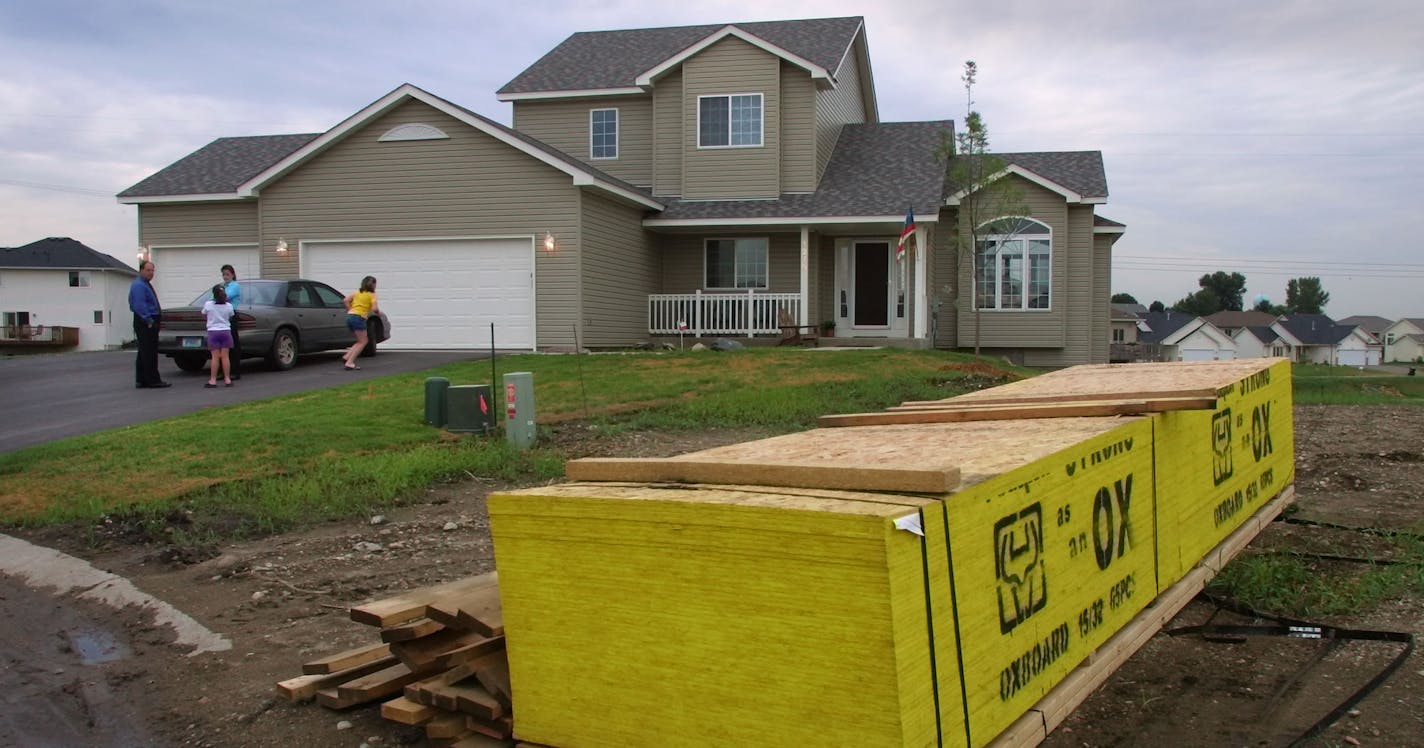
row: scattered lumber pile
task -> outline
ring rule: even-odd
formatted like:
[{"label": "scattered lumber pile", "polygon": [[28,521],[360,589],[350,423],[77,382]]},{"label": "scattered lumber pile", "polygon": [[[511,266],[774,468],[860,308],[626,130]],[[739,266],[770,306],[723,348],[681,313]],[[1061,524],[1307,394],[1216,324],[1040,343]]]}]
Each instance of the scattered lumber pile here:
[{"label": "scattered lumber pile", "polygon": [[334,654],[303,664],[302,675],[277,683],[277,690],[291,701],[315,700],[324,707],[340,710],[381,701],[381,717],[402,724],[423,726],[432,745],[466,748],[488,748],[514,745],[511,690],[497,575],[492,572],[350,608],[351,620],[379,629],[379,642]]}]

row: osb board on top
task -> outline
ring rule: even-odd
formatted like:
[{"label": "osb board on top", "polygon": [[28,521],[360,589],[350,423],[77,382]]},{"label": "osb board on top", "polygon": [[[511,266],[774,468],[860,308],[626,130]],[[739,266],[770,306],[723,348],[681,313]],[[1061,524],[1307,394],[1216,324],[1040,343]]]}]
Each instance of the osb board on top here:
[{"label": "osb board on top", "polygon": [[936,499],[921,496],[780,487],[774,489],[756,486],[677,484],[651,484],[640,482],[579,482],[512,491],[502,494],[515,497],[633,501],[734,506],[745,508],[773,510],[799,510],[870,516],[897,517],[934,503]]},{"label": "osb board on top", "polygon": [[1276,358],[1256,358],[1225,361],[1199,362],[1172,362],[1080,365],[940,401],[919,401],[903,403],[910,406],[926,403],[1057,402],[1072,400],[1137,399],[1180,397],[1219,397],[1239,380],[1267,369],[1283,360]]},{"label": "osb board on top", "polygon": [[[911,488],[878,487],[868,488],[853,481],[856,470],[902,470],[911,475],[935,470],[959,472],[958,486],[939,493],[951,492],[1035,461],[1116,428],[1134,417],[1090,417],[1015,421],[996,421],[868,426],[819,429],[694,452],[670,458],[639,460],[624,479],[649,480],[646,475],[661,469],[674,481],[680,461],[703,465],[720,464],[723,469],[720,479],[701,482],[776,484],[773,470],[748,471],[744,466],[817,465],[842,468],[838,475],[846,478],[846,483],[807,487],[896,491],[915,491]],[[567,464],[569,477],[579,479],[581,463],[600,462],[576,460]],[[605,470],[613,463],[601,462],[599,479],[620,479]],[[756,472],[758,480],[746,481],[747,472]]]}]

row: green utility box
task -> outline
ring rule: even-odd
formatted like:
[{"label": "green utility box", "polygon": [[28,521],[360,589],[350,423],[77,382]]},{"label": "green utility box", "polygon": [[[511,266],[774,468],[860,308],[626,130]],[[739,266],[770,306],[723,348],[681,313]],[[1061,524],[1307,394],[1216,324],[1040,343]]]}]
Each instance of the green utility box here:
[{"label": "green utility box", "polygon": [[536,438],[534,389],[531,372],[511,372],[504,375],[506,410],[505,428],[507,441],[522,449],[532,446]]},{"label": "green utility box", "polygon": [[430,377],[425,380],[425,423],[442,428],[446,423],[447,394],[450,384],[449,380],[443,377]]},{"label": "green utility box", "polygon": [[447,388],[446,429],[452,432],[467,432],[487,434],[494,430],[495,420],[495,406],[490,385],[489,384],[451,386]]}]

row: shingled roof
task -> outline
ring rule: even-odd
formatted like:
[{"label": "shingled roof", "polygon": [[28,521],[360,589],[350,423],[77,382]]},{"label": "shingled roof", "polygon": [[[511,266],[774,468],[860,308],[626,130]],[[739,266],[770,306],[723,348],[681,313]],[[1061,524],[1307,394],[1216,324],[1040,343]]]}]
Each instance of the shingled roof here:
[{"label": "shingled roof", "polygon": [[1280,317],[1275,323],[1304,345],[1335,345],[1347,337],[1354,331],[1354,326],[1339,325],[1326,315],[1320,314],[1297,314]]},{"label": "shingled roof", "polygon": [[723,29],[731,26],[834,73],[863,23],[862,17],[835,18],[722,24],[574,33],[497,91],[498,95],[631,87],[636,85],[636,78]]},{"label": "shingled roof", "polygon": [[321,135],[317,133],[220,138],[119,193],[118,198],[235,193],[236,188]]},{"label": "shingled roof", "polygon": [[[1068,151],[1064,152],[1039,152],[995,153],[989,154],[1010,166],[1016,166],[1073,192],[1085,199],[1107,199],[1108,191],[1101,151]],[[968,185],[959,185],[950,180],[946,186],[947,194],[954,194],[964,189]]]},{"label": "shingled roof", "polygon": [[937,216],[943,195],[944,166],[936,157],[936,151],[945,138],[954,136],[952,120],[845,125],[819,186],[814,194],[783,194],[778,200],[670,201],[666,210],[651,220],[687,220],[745,218],[787,218],[900,216],[911,206],[919,216]]},{"label": "shingled roof", "polygon": [[0,268],[50,269],[55,270],[113,270],[137,276],[135,269],[111,256],[93,249],[69,237],[49,237],[18,247],[0,250]]}]

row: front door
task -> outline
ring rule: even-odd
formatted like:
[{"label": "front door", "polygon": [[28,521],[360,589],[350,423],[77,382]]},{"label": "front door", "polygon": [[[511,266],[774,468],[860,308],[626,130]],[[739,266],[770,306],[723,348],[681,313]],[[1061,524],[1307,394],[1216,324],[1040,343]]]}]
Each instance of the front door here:
[{"label": "front door", "polygon": [[864,239],[839,241],[836,259],[836,335],[876,337],[904,337],[907,333],[908,311],[905,296],[905,279],[906,269],[895,258],[893,241]]}]

